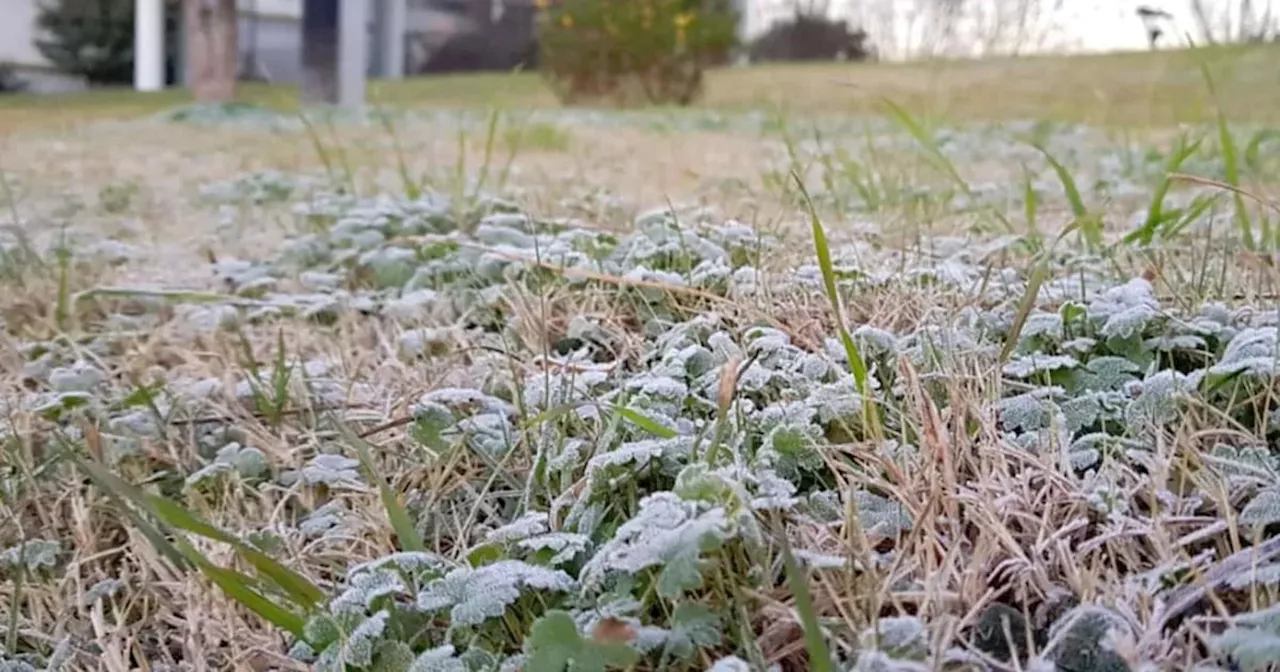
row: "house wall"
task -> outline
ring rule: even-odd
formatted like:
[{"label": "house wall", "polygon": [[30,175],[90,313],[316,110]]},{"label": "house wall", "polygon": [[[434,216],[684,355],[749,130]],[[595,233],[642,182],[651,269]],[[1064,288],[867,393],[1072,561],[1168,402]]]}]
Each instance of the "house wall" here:
[{"label": "house wall", "polygon": [[302,4],[301,0],[237,0],[237,7],[242,12],[251,12],[263,16],[282,18],[300,19]]},{"label": "house wall", "polygon": [[256,63],[255,71],[242,73],[253,78],[262,78],[273,82],[296,83],[301,79],[301,32],[299,19],[280,15],[246,16],[242,13],[239,19],[239,48],[242,63]]},{"label": "house wall", "polygon": [[[301,39],[300,22],[303,0],[236,0],[239,11],[239,49],[242,63],[257,63],[252,75],[284,84],[297,84],[301,77]],[[84,89],[83,78],[68,76],[53,70],[35,47],[35,20],[39,0],[1,0],[3,18],[0,22],[0,64],[11,64],[33,92],[47,92]],[[405,72],[418,72],[430,55],[454,33],[472,27],[471,18],[453,11],[442,11],[433,5],[449,4],[440,0],[408,0]],[[369,58],[370,67],[376,62],[371,17],[370,21]]]},{"label": "house wall", "polygon": [[5,3],[4,20],[0,22],[0,62],[26,66],[38,66],[46,63],[34,46],[33,29],[36,13],[36,0],[7,0]]},{"label": "house wall", "polygon": [[[239,0],[242,11],[239,20],[239,51],[243,63],[257,63],[253,76],[284,84],[298,84],[301,78],[301,50],[300,3],[296,0]],[[424,58],[450,35],[468,26],[467,19],[452,13],[411,5],[406,14],[407,41],[405,72],[413,72]],[[374,38],[372,17],[370,17],[367,43],[369,52],[368,61],[369,75],[373,74],[377,46]],[[254,2],[258,3],[257,12],[253,14]]]},{"label": "house wall", "polygon": [[35,46],[35,19],[37,15],[37,0],[0,0],[4,5],[3,18],[0,22],[0,63],[12,66],[17,76],[27,83],[28,90],[35,92],[52,92],[83,89],[85,85],[82,78],[66,75],[53,70]]}]

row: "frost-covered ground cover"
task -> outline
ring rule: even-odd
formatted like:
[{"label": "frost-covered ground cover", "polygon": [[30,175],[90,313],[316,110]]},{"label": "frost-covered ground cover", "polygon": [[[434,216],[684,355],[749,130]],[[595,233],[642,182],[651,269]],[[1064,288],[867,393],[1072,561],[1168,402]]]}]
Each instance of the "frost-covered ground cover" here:
[{"label": "frost-covered ground cover", "polygon": [[[451,181],[418,179],[403,140],[379,119],[333,120],[334,137],[362,126],[362,147],[392,169],[368,180],[323,128],[269,115],[195,110],[148,123],[315,145],[320,164],[292,170],[232,166],[178,191],[190,220],[247,234],[272,222],[288,235],[210,254],[195,285],[144,248],[76,225],[134,217],[147,184],[96,183],[94,206],[65,210],[15,197],[31,180],[5,178],[12,213],[0,260],[5,425],[0,463],[0,665],[10,669],[609,670],[1260,669],[1279,655],[1280,485],[1276,375],[1280,328],[1267,249],[1275,249],[1276,211],[1220,186],[1165,180],[1169,171],[1240,183],[1265,196],[1279,145],[1264,129],[1235,129],[1231,146],[1212,128],[1145,139],[1038,123],[926,129],[913,120],[778,119],[765,115],[549,113],[526,121],[550,146],[594,126],[746,146],[758,163],[697,204],[629,203],[642,184],[585,180],[536,199],[520,156],[501,180],[501,162],[458,164]],[[462,128],[493,144],[492,119],[474,114]],[[639,145],[631,158],[642,176],[652,160]]]}]

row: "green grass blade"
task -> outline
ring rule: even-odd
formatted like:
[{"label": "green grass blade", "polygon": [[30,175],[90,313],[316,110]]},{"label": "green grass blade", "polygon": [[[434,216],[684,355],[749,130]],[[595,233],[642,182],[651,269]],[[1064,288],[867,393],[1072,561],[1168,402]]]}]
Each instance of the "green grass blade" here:
[{"label": "green grass blade", "polygon": [[851,337],[847,337],[829,248],[819,216],[799,176],[793,173],[793,177],[809,211],[811,227],[816,253],[823,278],[825,290],[829,298],[838,329],[842,336],[843,344],[850,362],[850,366],[861,393],[865,394],[869,391],[867,387],[867,368]]},{"label": "green grass blade", "polygon": [[[200,570],[227,595],[274,625],[290,633],[299,639],[305,641],[305,618],[280,606],[251,588],[251,580],[246,576],[236,571],[218,567],[202,559],[198,559],[197,563]],[[191,553],[198,555],[192,548]]]},{"label": "green grass blade", "polygon": [[310,581],[239,539],[202,520],[195,514],[174,502],[159,496],[144,493],[146,508],[162,522],[172,527],[231,545],[235,550],[259,572],[271,580],[297,603],[307,609],[311,609],[325,600],[325,594]]},{"label": "green grass blade", "polygon": [[1068,201],[1074,218],[1070,228],[1080,231],[1087,245],[1094,250],[1101,248],[1102,244],[1101,221],[1091,213],[1086,205],[1075,181],[1069,170],[1060,162],[1041,144],[1032,141],[1031,146],[1041,153],[1054,171],[1063,188],[1064,194]]},{"label": "green grass blade", "polygon": [[945,156],[930,133],[920,124],[903,108],[887,98],[881,98],[882,102],[889,110],[891,118],[908,132],[926,152],[938,167],[946,173],[960,188],[966,192],[970,191],[970,187],[966,180],[959,174],[952,161]]},{"label": "green grass blade", "polygon": [[182,569],[197,568],[229,596],[272,623],[301,638],[304,619],[271,601],[251,588],[252,580],[240,573],[215,566],[188,544],[179,539],[177,544],[169,542],[159,531],[125,504],[126,500],[152,513],[169,524],[183,522],[193,533],[230,543],[260,571],[292,596],[298,602],[308,608],[324,599],[323,592],[305,579],[289,571],[255,550],[184,511],[178,505],[140,490],[97,465],[72,454],[70,458],[97,483],[109,497],[117,502],[156,549]]},{"label": "green grass blade", "polygon": [[1255,133],[1250,140],[1245,149],[1243,156],[1245,166],[1255,173],[1261,173],[1264,169],[1261,158],[1261,146],[1273,140],[1280,140],[1280,129],[1265,129]]},{"label": "green grass blade", "polygon": [[[176,503],[162,497],[145,492],[90,461],[83,460],[73,453],[68,456],[114,500],[121,504],[128,502],[151,515],[162,524],[230,545],[257,570],[274,582],[301,606],[309,609],[325,600],[323,591],[306,579],[240,540],[208,523]],[[191,557],[166,540],[159,530],[147,524],[127,506],[122,506],[139,525],[138,529],[164,554],[183,568],[188,568]]]},{"label": "green grass blade", "polygon": [[1008,336],[998,358],[998,364],[1002,365],[1006,362],[1016,346],[1022,329],[1029,315],[1034,308],[1040,289],[1048,274],[1047,253],[1035,266],[1029,279],[1026,291],[1020,302],[1018,311],[1010,328]]},{"label": "green grass blade", "polygon": [[809,215],[816,253],[823,278],[825,289],[831,303],[837,331],[849,362],[850,369],[861,396],[864,419],[873,435],[878,437],[880,432],[878,413],[868,382],[868,369],[856,345],[844,324],[832,261],[822,225],[816,209],[799,175],[793,172],[792,175],[802,196]]},{"label": "green grass blade", "polygon": [[1028,231],[1038,242],[1043,238],[1039,230],[1038,223],[1039,197],[1029,173],[1024,164],[1023,169],[1024,173],[1023,180],[1024,217],[1026,221]]},{"label": "green grass blade", "polygon": [[1180,172],[1182,164],[1195,153],[1202,143],[1202,138],[1189,143],[1185,134],[1179,137],[1178,145],[1170,155],[1165,167],[1166,175],[1156,187],[1149,202],[1147,216],[1140,228],[1124,236],[1125,244],[1137,243],[1145,245],[1151,244],[1162,226],[1168,220],[1165,216],[1164,203],[1172,183],[1167,174]]},{"label": "green grass blade", "polygon": [[1042,154],[1050,165],[1062,185],[1073,215],[1077,218],[1083,218],[1089,216],[1089,211],[1083,200],[1076,183],[1069,170],[1052,155],[1043,145],[1034,143],[1030,145]]},{"label": "green grass blade", "polygon": [[612,410],[628,421],[653,435],[663,439],[671,439],[679,436],[675,431],[661,424],[649,417],[632,409],[616,405],[612,405]]},{"label": "green grass blade", "polygon": [[54,311],[55,323],[59,330],[68,331],[72,303],[70,289],[71,254],[64,231],[63,239],[56,251],[56,256],[58,272],[57,297]]},{"label": "green grass blade", "polygon": [[381,500],[393,530],[397,536],[401,550],[419,552],[426,550],[426,545],[407,510],[400,502],[396,494],[377,473],[369,443],[358,436],[342,423],[337,423],[339,430],[348,443],[356,450],[357,456],[369,479],[377,483]]},{"label": "green grass blade", "polygon": [[126,499],[134,499],[129,494],[141,497],[142,492],[91,461],[85,460],[65,445],[63,449],[67,458],[80,468],[125,515],[130,518],[136,528],[145,536],[155,549],[168,559],[178,569],[185,570],[190,568],[190,563],[186,556],[167,540],[161,531],[140,515],[131,507],[126,504]]},{"label": "green grass blade", "polygon": [[[1199,67],[1215,106],[1215,115],[1223,166],[1224,182],[1233,187],[1239,187],[1239,157],[1234,138],[1229,128],[1227,120],[1222,110],[1213,78],[1206,63],[1200,61]],[[1252,225],[1243,196],[1238,190],[1231,190],[1235,212],[1235,219],[1241,240],[1248,250],[1253,251],[1257,249],[1257,244],[1253,236]]]},{"label": "green grass blade", "polygon": [[809,659],[809,669],[815,672],[832,672],[832,659],[829,649],[821,631],[808,587],[808,582],[798,567],[785,534],[780,532],[781,552],[789,588],[796,599],[796,610],[800,617],[804,633],[805,644]]},{"label": "green grass blade", "polygon": [[583,400],[577,401],[567,402],[550,407],[539,413],[531,416],[521,422],[518,426],[521,431],[526,431],[547,422],[556,420],[581,407],[590,405],[595,402]]}]

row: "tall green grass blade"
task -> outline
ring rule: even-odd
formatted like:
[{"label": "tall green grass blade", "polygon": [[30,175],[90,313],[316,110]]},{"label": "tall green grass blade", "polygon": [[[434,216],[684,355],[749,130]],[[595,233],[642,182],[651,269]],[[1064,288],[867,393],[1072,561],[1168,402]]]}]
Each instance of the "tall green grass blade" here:
[{"label": "tall green grass blade", "polygon": [[[133,522],[135,526],[157,550],[182,571],[196,567],[230,597],[260,616],[301,639],[305,622],[301,617],[275,604],[251,588],[252,579],[240,573],[215,566],[188,544],[179,539],[176,544],[168,541],[160,531],[126,504],[126,500],[136,502],[146,500],[148,495],[90,461],[82,459],[72,451],[67,450],[67,457],[89,476],[107,496],[115,502]],[[315,589],[316,594],[323,597],[319,590]]]},{"label": "tall green grass blade", "polygon": [[832,261],[822,225],[816,209],[799,175],[793,172],[792,176],[802,196],[809,215],[816,253],[823,278],[825,289],[831,303],[837,331],[849,362],[850,369],[861,396],[864,419],[875,437],[879,435],[879,425],[876,405],[868,383],[868,369],[857,347],[845,326]]},{"label": "tall green grass blade", "polygon": [[496,107],[491,110],[487,125],[480,172],[473,194],[473,199],[477,200],[481,197],[489,179],[492,168],[491,164],[494,150],[498,137],[498,129],[502,111]]},{"label": "tall green grass blade", "polygon": [[180,570],[190,569],[191,564],[185,555],[169,542],[158,528],[141,516],[131,507],[127,505],[125,493],[135,494],[140,497],[142,492],[91,461],[82,459],[70,446],[64,445],[63,450],[65,457],[83,471],[122,512],[132,521],[134,526],[144,535],[156,550]]},{"label": "tall green grass blade", "polygon": [[807,580],[798,567],[788,541],[784,532],[780,532],[778,536],[781,543],[781,552],[788,585],[796,601],[796,610],[800,616],[808,658],[809,669],[815,672],[833,672],[831,654],[822,633],[809,591]]},{"label": "tall green grass blade", "polygon": [[891,118],[908,132],[926,152],[937,166],[943,171],[965,192],[970,191],[970,187],[966,180],[961,176],[951,160],[946,157],[932,135],[903,108],[887,98],[881,98],[882,102],[889,110]]},{"label": "tall green grass blade", "polygon": [[1156,235],[1168,219],[1163,205],[1173,181],[1168,175],[1179,172],[1184,162],[1197,152],[1203,140],[1199,139],[1188,143],[1188,137],[1184,134],[1179,137],[1178,143],[1165,164],[1165,176],[1153,192],[1149,203],[1147,217],[1138,229],[1126,235],[1123,240],[1127,244],[1135,243],[1147,245],[1152,243]]},{"label": "tall green grass blade", "polygon": [[1211,196],[1200,195],[1196,197],[1188,207],[1180,210],[1162,227],[1161,235],[1166,240],[1174,238],[1182,233],[1184,229],[1202,219],[1208,209],[1214,205],[1217,199],[1217,195]]},{"label": "tall green grass blade", "polygon": [[1026,291],[1019,304],[1018,310],[1009,331],[1008,336],[998,358],[998,365],[1003,366],[1012,353],[1019,339],[1021,331],[1028,317],[1034,308],[1040,289],[1048,275],[1048,255],[1047,252],[1034,267],[1028,281]]},{"label": "tall green grass blade", "polygon": [[[245,575],[235,571],[216,566],[199,557],[196,561],[201,571],[227,595],[277,627],[290,633],[300,640],[305,641],[305,618],[278,605],[250,587],[251,579]],[[199,555],[194,549],[190,549],[191,554]]]},{"label": "tall green grass blade", "polygon": [[[324,601],[325,595],[319,588],[306,579],[237,538],[204,521],[180,505],[165,498],[145,492],[90,461],[84,460],[73,454],[68,456],[119,503],[128,502],[149,514],[162,524],[230,545],[248,562],[277,585],[298,604],[309,609]],[[146,534],[151,542],[158,543],[157,549],[169,555],[168,548],[174,555],[191,560],[190,555],[181,552],[157,531],[153,534]],[[179,562],[180,568],[188,565],[184,562]],[[145,533],[147,529],[139,527]]]},{"label": "tall green grass blade", "polygon": [[[1215,118],[1223,166],[1224,182],[1235,188],[1240,188],[1239,171],[1239,157],[1234,138],[1222,109],[1213,77],[1206,63],[1202,59],[1198,65],[1215,106]],[[1241,193],[1237,190],[1231,190],[1235,212],[1235,220],[1242,242],[1248,251],[1255,251],[1257,247],[1248,210]],[[1271,237],[1264,232],[1263,240],[1267,240]]]},{"label": "tall green grass blade", "polygon": [[1032,146],[1043,155],[1057,176],[1062,186],[1073,215],[1077,218],[1083,218],[1089,216],[1089,210],[1085,204],[1074,179],[1069,170],[1050,153],[1044,145],[1032,143]]},{"label": "tall green grass blade", "polygon": [[837,324],[837,329],[841,332],[845,350],[850,362],[851,371],[862,393],[867,393],[867,367],[851,337],[843,339],[845,329],[833,265],[824,230],[814,207],[809,199],[807,191],[797,177],[797,184],[810,209],[811,226],[816,253],[823,278],[825,290],[829,298]]},{"label": "tall green grass blade", "polygon": [[312,122],[304,111],[300,110],[298,114],[299,118],[318,157],[330,181],[336,183],[336,172],[328,150],[326,146]]},{"label": "tall green grass blade", "polygon": [[69,325],[72,304],[70,290],[70,280],[72,255],[68,243],[65,229],[63,229],[61,242],[55,252],[58,272],[57,297],[55,307],[55,323],[59,330],[66,331]]},{"label": "tall green grass blade", "polygon": [[1029,144],[1042,154],[1050,165],[1062,186],[1074,219],[1070,226],[1070,230],[1078,230],[1091,250],[1096,250],[1102,247],[1102,228],[1101,221],[1096,215],[1092,214],[1086,205],[1075,181],[1069,170],[1051,154],[1043,144],[1033,142]]},{"label": "tall green grass blade", "polygon": [[389,113],[384,109],[375,109],[375,115],[390,138],[394,152],[397,168],[406,197],[412,200],[417,200],[422,194],[421,185],[413,178],[398,134]]},{"label": "tall green grass blade", "polygon": [[146,508],[162,522],[172,527],[230,545],[259,572],[272,581],[302,607],[309,609],[324,601],[325,595],[320,589],[304,577],[296,573],[234,536],[206,522],[193,513],[174,502],[159,496],[143,493]]},{"label": "tall green grass blade", "polygon": [[421,552],[426,550],[426,545],[418,531],[411,516],[400,502],[396,494],[377,473],[369,443],[358,436],[342,423],[336,423],[343,437],[356,449],[357,456],[369,479],[377,483],[381,500],[393,530],[396,534],[402,550],[406,551]]},{"label": "tall green grass blade", "polygon": [[1038,241],[1042,239],[1042,235],[1039,230],[1038,224],[1039,196],[1029,173],[1024,165],[1023,187],[1024,215],[1028,231]]},{"label": "tall green grass blade", "polygon": [[1243,155],[1245,166],[1255,173],[1261,173],[1264,169],[1261,157],[1261,147],[1266,143],[1280,139],[1280,129],[1263,129],[1254,134],[1247,145]]}]

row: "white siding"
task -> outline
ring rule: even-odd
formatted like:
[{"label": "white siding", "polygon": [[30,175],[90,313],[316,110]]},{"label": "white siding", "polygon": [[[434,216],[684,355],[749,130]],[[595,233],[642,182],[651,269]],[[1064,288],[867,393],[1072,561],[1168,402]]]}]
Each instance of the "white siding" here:
[{"label": "white siding", "polygon": [[0,0],[4,4],[3,19],[0,23],[0,64],[13,65],[18,78],[26,82],[29,92],[53,92],[82,89],[85,85],[82,78],[65,75],[54,70],[35,46],[35,20],[37,13],[37,0]]},{"label": "white siding", "polygon": [[302,0],[237,0],[238,9],[242,12],[254,12],[261,16],[266,16],[299,20],[301,15]]},{"label": "white siding", "polygon": [[5,7],[3,11],[4,20],[0,21],[0,62],[13,64],[18,66],[39,67],[48,65],[34,45],[34,30],[37,7],[37,0],[2,0]]}]

